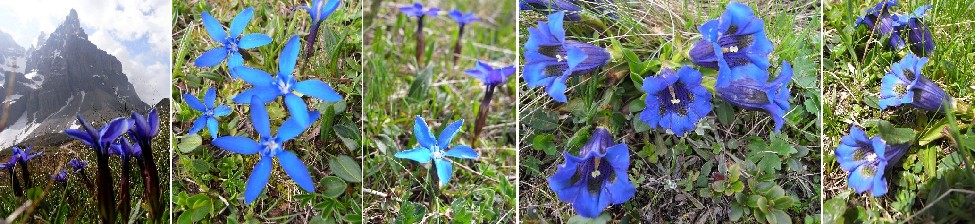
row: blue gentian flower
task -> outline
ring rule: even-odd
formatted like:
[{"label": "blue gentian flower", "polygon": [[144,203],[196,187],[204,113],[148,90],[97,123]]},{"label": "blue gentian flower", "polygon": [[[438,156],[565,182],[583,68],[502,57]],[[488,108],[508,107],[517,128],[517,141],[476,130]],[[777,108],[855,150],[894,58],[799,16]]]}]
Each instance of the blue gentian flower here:
[{"label": "blue gentian flower", "polygon": [[476,22],[482,20],[473,14],[475,13],[466,13],[466,14],[456,9],[451,11],[448,14],[452,19],[463,27],[464,26],[471,23]]},{"label": "blue gentian flower", "polygon": [[61,183],[66,182],[67,178],[67,171],[65,170],[61,170],[59,173],[55,174],[54,174],[50,177],[57,182]]},{"label": "blue gentian flower", "polygon": [[734,69],[729,69],[727,65],[723,60],[719,60],[720,67],[715,87],[715,91],[719,97],[736,106],[748,109],[756,110],[760,109],[769,112],[774,122],[775,127],[774,132],[778,133],[785,122],[784,117],[791,107],[789,101],[790,97],[790,93],[788,85],[792,80],[793,72],[790,64],[786,61],[782,61],[782,67],[778,76],[770,82],[768,82],[768,72],[753,65],[741,66]]},{"label": "blue gentian flower", "polygon": [[913,13],[906,15],[894,15],[893,17],[897,26],[896,30],[902,35],[906,36],[906,43],[914,54],[923,55],[931,55],[935,47],[932,35],[921,19],[924,15],[926,11],[933,7],[930,5],[917,7]]},{"label": "blue gentian flower", "polygon": [[481,81],[487,86],[491,87],[505,84],[510,76],[515,72],[514,66],[510,66],[499,68],[493,68],[488,64],[482,61],[477,61],[475,69],[463,71],[470,76],[476,78]]},{"label": "blue gentian flower", "polygon": [[634,196],[636,189],[629,179],[627,171],[629,164],[629,155],[628,146],[623,143],[614,145],[611,134],[605,129],[598,127],[580,151],[578,157],[571,155],[568,151],[562,152],[566,162],[559,166],[554,174],[548,178],[548,185],[557,195],[560,201],[572,204],[575,211],[583,217],[592,218],[598,217],[602,211],[610,205],[622,204]]},{"label": "blue gentian flower", "polygon": [[199,56],[193,63],[199,67],[212,67],[227,59],[227,68],[230,69],[244,64],[244,60],[241,54],[239,53],[240,49],[249,49],[262,46],[269,44],[272,40],[270,36],[263,34],[249,34],[241,35],[247,25],[253,16],[253,6],[239,13],[231,22],[229,29],[225,31],[219,21],[213,17],[207,12],[203,12],[202,16],[203,24],[207,32],[213,41],[221,44],[222,46],[211,49]]},{"label": "blue gentian flower", "polygon": [[434,7],[425,10],[422,3],[416,2],[413,5],[400,7],[400,11],[410,17],[416,17],[421,19],[426,16],[438,16],[440,8]]},{"label": "blue gentian flower", "polygon": [[[159,134],[159,118],[157,110],[153,108],[144,116],[136,112],[131,113],[129,121],[130,127],[128,132],[130,137],[137,142],[147,142]],[[215,93],[210,88],[204,97],[204,101],[208,103],[203,107],[212,110],[214,116],[222,116],[229,113],[230,109],[223,105],[212,107],[215,103]],[[200,102],[196,98],[191,96],[192,101],[199,106]],[[211,129],[212,135],[217,133],[216,127]],[[203,110],[205,116],[207,114],[206,110]],[[209,95],[213,93],[213,97]],[[192,108],[195,105],[191,105]]]},{"label": "blue gentian flower", "polygon": [[764,23],[762,19],[754,16],[754,13],[750,7],[744,4],[736,2],[730,2],[720,18],[708,21],[698,28],[703,37],[688,53],[694,63],[700,66],[718,70],[719,58],[727,62],[731,68],[752,64],[761,69],[767,69],[770,65],[768,55],[772,52],[773,48],[771,41],[767,38],[764,28]]},{"label": "blue gentian flower", "polygon": [[117,140],[110,146],[111,148],[110,154],[115,155],[119,155],[123,160],[127,160],[130,158],[136,158],[141,157],[142,153],[141,147],[138,144],[132,145],[125,137],[121,137]]},{"label": "blue gentian flower", "polygon": [[313,97],[330,103],[342,100],[342,96],[333,90],[328,84],[316,79],[311,79],[298,82],[293,75],[300,49],[298,36],[294,35],[285,45],[279,57],[279,70],[275,77],[262,70],[242,66],[232,69],[232,73],[236,73],[244,80],[255,87],[246,90],[234,97],[234,102],[243,104],[252,102],[252,96],[257,96],[261,105],[274,100],[279,96],[282,97],[292,117],[303,126],[310,124],[307,106],[301,97],[295,94],[295,92]]},{"label": "blue gentian flower", "polygon": [[891,70],[886,73],[882,80],[880,91],[881,98],[878,103],[882,110],[892,106],[898,106],[904,104],[910,104],[918,108],[930,111],[941,112],[945,112],[954,102],[953,98],[935,83],[922,74],[922,69],[929,59],[925,57],[919,57],[909,52],[902,60],[891,65]]},{"label": "blue gentian flower", "polygon": [[225,105],[216,105],[216,91],[212,88],[208,88],[201,103],[194,95],[188,93],[184,94],[184,99],[189,107],[192,109],[204,113],[194,121],[193,125],[187,134],[191,135],[195,134],[205,127],[209,129],[211,137],[215,139],[218,137],[218,132],[219,128],[217,118],[218,117],[227,115],[231,113],[231,109]]},{"label": "blue gentian flower", "polygon": [[651,127],[657,127],[669,129],[676,135],[681,136],[688,131],[693,130],[697,122],[713,110],[710,102],[712,95],[701,85],[702,79],[701,73],[688,66],[684,66],[677,71],[667,68],[662,69],[659,75],[645,78],[641,89],[648,94],[645,100],[646,107],[640,115],[640,119]]},{"label": "blue gentian flower", "polygon": [[71,160],[70,160],[68,164],[73,168],[73,172],[78,172],[84,169],[87,164],[87,162],[75,158]]},{"label": "blue gentian flower", "polygon": [[306,38],[305,53],[305,58],[309,57],[313,51],[312,47],[316,42],[317,37],[320,24],[334,12],[341,4],[341,0],[329,0],[326,4],[324,0],[313,0],[310,5],[299,6],[299,8],[304,9],[308,12],[312,20],[310,24],[309,34]]},{"label": "blue gentian flower", "polygon": [[23,189],[22,189],[16,173],[14,169],[18,160],[18,156],[16,154],[12,154],[9,158],[7,162],[0,163],[0,169],[6,170],[9,174],[12,183],[15,196],[19,197],[23,197]]},{"label": "blue gentian flower", "polygon": [[848,183],[857,193],[861,193],[869,191],[872,196],[879,197],[887,193],[888,189],[887,181],[884,176],[885,170],[889,170],[905,153],[909,147],[909,144],[897,145],[888,145],[879,135],[869,139],[864,131],[854,126],[851,126],[849,135],[843,137],[840,144],[834,153],[838,162],[843,170],[849,172]]},{"label": "blue gentian flower", "polygon": [[31,153],[32,147],[30,146],[23,148],[18,147],[14,146],[15,147],[12,147],[13,154],[18,158],[18,162],[26,162],[32,159],[37,156],[41,155],[44,152]]},{"label": "blue gentian flower", "polygon": [[395,158],[408,159],[423,163],[429,163],[433,160],[439,181],[441,187],[446,185],[451,178],[453,169],[452,163],[445,157],[450,157],[462,159],[477,159],[480,155],[469,146],[461,145],[451,147],[450,143],[459,131],[463,124],[463,120],[458,120],[444,128],[440,133],[438,138],[433,136],[423,117],[417,116],[414,123],[414,135],[417,141],[420,146],[416,148],[399,152],[395,154]]},{"label": "blue gentian flower", "polygon": [[519,6],[520,10],[534,10],[543,12],[547,13],[552,12],[563,11],[567,12],[565,19],[569,21],[580,21],[581,17],[579,13],[582,11],[582,8],[575,4],[574,2],[566,0],[519,0]]},{"label": "blue gentian flower", "polygon": [[[273,158],[277,158],[280,165],[283,169],[295,182],[299,186],[306,191],[315,192],[311,176],[303,162],[293,153],[285,149],[285,143],[303,133],[310,125],[301,123],[293,116],[285,121],[278,130],[277,136],[271,135],[270,119],[262,100],[257,96],[252,96],[250,113],[252,125],[259,135],[257,142],[249,138],[240,136],[225,136],[213,140],[213,145],[225,150],[245,155],[260,154],[261,158],[247,180],[244,195],[245,203],[249,204],[255,200],[266,186],[271,174]],[[307,117],[318,119],[319,113],[304,111]]]},{"label": "blue gentian flower", "polygon": [[530,88],[541,86],[545,87],[545,91],[556,101],[565,103],[567,99],[565,92],[567,88],[565,81],[571,76],[589,73],[606,64],[610,57],[609,53],[604,49],[591,44],[565,39],[565,32],[563,25],[564,12],[557,12],[548,16],[548,22],[539,22],[537,27],[529,28],[529,36],[525,46],[525,51],[524,55],[526,63],[524,66],[523,77]]},{"label": "blue gentian flower", "polygon": [[68,136],[76,139],[93,148],[96,156],[97,172],[96,176],[98,205],[98,208],[101,218],[113,223],[117,214],[115,204],[116,202],[115,198],[114,185],[111,184],[112,176],[108,162],[108,158],[111,144],[129,129],[129,122],[123,118],[118,118],[114,119],[109,122],[99,130],[94,129],[79,113],[77,117],[82,126],[82,129],[66,129],[65,132]]},{"label": "blue gentian flower", "polygon": [[875,36],[889,36],[888,45],[889,46],[896,49],[900,49],[904,46],[904,42],[900,37],[900,33],[898,29],[896,29],[896,22],[890,12],[890,8],[898,5],[897,0],[881,0],[881,2],[877,4],[872,8],[868,9],[863,17],[858,18],[855,22],[856,26],[865,25],[872,30]]}]

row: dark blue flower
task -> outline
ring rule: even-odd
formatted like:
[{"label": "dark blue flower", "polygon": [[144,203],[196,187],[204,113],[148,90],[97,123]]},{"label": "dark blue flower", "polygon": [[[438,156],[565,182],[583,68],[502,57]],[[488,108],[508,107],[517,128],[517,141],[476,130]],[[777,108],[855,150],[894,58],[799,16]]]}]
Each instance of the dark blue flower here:
[{"label": "dark blue flower", "polygon": [[598,217],[602,211],[610,205],[622,204],[634,196],[636,190],[634,186],[629,180],[627,170],[629,166],[629,157],[628,146],[622,143],[614,145],[611,134],[605,129],[597,128],[588,141],[579,152],[579,157],[573,156],[566,151],[562,153],[566,162],[559,166],[554,174],[548,178],[548,185],[557,195],[559,200],[571,204],[579,215],[590,218]]},{"label": "dark blue flower", "polygon": [[312,3],[309,5],[304,5],[297,7],[307,11],[312,19],[312,26],[315,27],[319,26],[319,24],[331,15],[341,4],[341,0],[329,0],[326,4],[325,0],[312,0]]},{"label": "dark blue flower", "polygon": [[932,35],[921,19],[924,15],[926,11],[933,7],[930,5],[925,5],[917,8],[913,13],[906,15],[894,15],[893,17],[897,26],[896,30],[900,33],[900,35],[906,36],[907,44],[913,53],[920,55],[931,55],[935,47]]},{"label": "dark blue flower", "polygon": [[782,67],[778,76],[773,81],[768,82],[768,72],[754,65],[740,66],[730,70],[724,61],[719,61],[720,68],[715,87],[715,91],[719,97],[736,106],[754,110],[760,109],[769,112],[774,122],[775,127],[773,132],[779,132],[785,122],[784,117],[791,107],[789,101],[790,97],[789,84],[793,75],[791,65],[786,61],[782,61]]},{"label": "dark blue flower", "polygon": [[482,61],[477,61],[476,68],[474,69],[463,71],[467,74],[482,81],[486,86],[496,86],[501,85],[507,83],[508,78],[515,72],[514,66],[509,66],[495,69],[486,63]]},{"label": "dark blue flower", "polygon": [[20,162],[26,162],[33,158],[42,154],[42,152],[32,153],[34,154],[31,153],[32,147],[30,146],[23,148],[18,147],[14,146],[13,148],[12,146],[12,154],[17,157],[19,163]]},{"label": "dark blue flower", "polygon": [[[184,99],[189,107],[194,110],[202,112],[203,114],[195,120],[192,127],[187,134],[193,135],[205,127],[209,129],[212,138],[217,138],[219,126],[218,125],[217,117],[224,116],[230,114],[231,110],[227,105],[216,105],[216,91],[212,88],[208,88],[201,103],[196,97],[191,94],[184,94]],[[158,126],[158,122],[156,122],[156,126]]]},{"label": "dark blue flower", "polygon": [[901,158],[909,147],[907,144],[893,146],[886,144],[884,140],[879,136],[869,138],[861,129],[851,126],[849,135],[843,137],[840,144],[836,149],[834,153],[837,161],[843,170],[849,172],[848,183],[857,193],[862,193],[868,191],[875,197],[879,197],[887,193],[888,187],[886,178],[884,177],[885,171],[893,167],[896,162]]},{"label": "dark blue flower", "polygon": [[877,36],[889,36],[888,45],[893,48],[898,49],[903,47],[904,43],[900,36],[899,30],[895,28],[896,24],[895,21],[890,12],[890,8],[898,5],[897,0],[881,0],[881,2],[877,4],[872,8],[868,9],[863,17],[858,18],[855,22],[856,26],[865,25]]},{"label": "dark blue flower", "polygon": [[285,45],[279,57],[278,65],[279,69],[275,77],[262,70],[241,66],[231,70],[245,81],[254,86],[253,88],[243,91],[233,98],[234,102],[243,104],[252,102],[252,96],[257,96],[260,105],[275,100],[278,96],[282,97],[292,117],[302,125],[307,125],[313,120],[309,119],[307,106],[301,97],[294,92],[314,97],[326,102],[336,102],[342,100],[342,96],[333,90],[328,84],[316,79],[312,79],[299,82],[295,80],[293,74],[300,50],[299,47],[300,41],[295,34]]},{"label": "dark blue flower", "polygon": [[440,8],[432,7],[426,10],[424,9],[422,4],[416,1],[414,4],[407,6],[400,7],[400,11],[410,17],[416,17],[421,18],[427,16],[438,16]]},{"label": "dark blue flower", "polygon": [[662,69],[659,75],[645,78],[641,89],[648,94],[645,100],[646,107],[640,115],[640,119],[651,127],[657,127],[669,129],[675,134],[681,136],[685,133],[694,129],[696,123],[710,112],[712,108],[710,101],[713,96],[701,85],[702,79],[701,73],[688,66],[684,66],[677,71],[667,68]]},{"label": "dark blue flower", "polygon": [[75,159],[70,160],[68,164],[72,167],[73,171],[74,172],[78,172],[84,169],[87,164],[87,162],[75,158]]},{"label": "dark blue flower", "polygon": [[524,66],[523,77],[526,82],[527,86],[531,88],[541,86],[545,87],[545,92],[558,102],[567,102],[565,92],[567,88],[565,81],[571,76],[589,73],[604,65],[609,61],[610,55],[605,49],[586,43],[565,39],[565,31],[563,27],[564,12],[557,12],[548,16],[548,22],[539,22],[537,27],[529,28],[529,36],[525,46],[525,51],[524,55],[526,63]]},{"label": "dark blue flower", "polygon": [[427,125],[422,117],[417,116],[415,120],[413,133],[417,141],[420,146],[416,148],[399,152],[395,154],[396,158],[408,159],[423,163],[429,163],[433,160],[439,180],[440,186],[445,186],[451,178],[453,169],[452,162],[445,157],[450,157],[462,159],[477,159],[480,155],[469,146],[461,145],[451,147],[450,143],[459,131],[463,124],[463,120],[458,120],[444,128],[440,133],[438,138],[433,136],[430,129]]},{"label": "dark blue flower", "polygon": [[221,44],[222,46],[208,50],[197,58],[193,63],[199,67],[211,67],[217,65],[226,59],[228,69],[243,65],[244,61],[242,56],[239,52],[240,49],[249,49],[262,46],[268,44],[273,40],[268,35],[262,34],[249,34],[241,35],[247,25],[253,16],[253,7],[246,9],[238,14],[231,22],[229,30],[224,30],[219,21],[213,17],[207,12],[203,12],[202,16],[203,24],[207,32],[213,41]]},{"label": "dark blue flower", "polygon": [[575,4],[574,2],[566,0],[519,0],[519,6],[520,10],[534,10],[548,13],[551,12],[563,11],[567,12],[565,19],[569,21],[577,21],[581,20],[580,12],[582,11],[582,8]]},{"label": "dark blue flower", "polygon": [[121,137],[117,140],[110,146],[111,148],[110,154],[115,155],[119,155],[123,159],[136,158],[141,157],[142,153],[141,147],[138,144],[132,145],[125,137]]},{"label": "dark blue flower", "polygon": [[66,129],[65,131],[68,136],[74,138],[95,149],[97,155],[105,155],[109,153],[110,147],[111,144],[129,129],[129,122],[123,118],[118,118],[114,119],[109,122],[99,130],[94,129],[79,113],[77,117],[82,126],[82,129]]},{"label": "dark blue flower", "polygon": [[66,181],[67,179],[67,175],[68,175],[66,170],[61,170],[59,173],[55,174],[54,174],[50,177],[57,182],[62,183]]},{"label": "dark blue flower", "polygon": [[764,23],[762,19],[754,16],[754,13],[750,7],[744,4],[736,2],[730,2],[720,18],[708,21],[698,28],[704,39],[696,43],[688,53],[694,63],[700,66],[715,69],[719,69],[718,60],[725,60],[731,68],[753,64],[762,69],[767,69],[770,65],[768,55],[772,52],[773,47],[764,30]]},{"label": "dark blue flower", "polygon": [[[150,141],[151,139],[159,134],[159,118],[157,110],[153,108],[144,116],[136,112],[131,113],[129,121],[130,127],[128,132],[135,142],[143,141]],[[229,114],[229,108],[224,109],[220,107],[227,107],[225,106],[221,105],[214,108],[209,108],[213,110],[215,115],[218,114],[223,113],[222,110],[226,110]],[[208,105],[212,106],[215,103],[205,95],[204,100],[211,100],[211,101]],[[199,102],[195,97],[191,97],[193,101]],[[212,130],[213,133],[217,132],[216,130]],[[208,94],[212,94],[208,90]]]},{"label": "dark blue flower", "polygon": [[[256,96],[251,96],[250,113],[252,125],[259,135],[258,142],[243,136],[225,136],[213,140],[213,145],[225,150],[245,155],[260,154],[261,158],[250,175],[247,181],[244,194],[245,203],[252,203],[266,186],[271,174],[273,158],[277,158],[281,167],[295,182],[299,186],[306,191],[314,193],[314,186],[311,176],[303,162],[293,153],[285,149],[285,143],[303,133],[310,125],[301,123],[293,116],[282,123],[276,136],[271,134],[270,119],[265,107],[261,100]],[[304,111],[307,117],[318,119],[319,113]]]},{"label": "dark blue flower", "polygon": [[930,111],[943,112],[954,103],[954,99],[935,83],[922,74],[922,69],[929,59],[925,57],[919,57],[909,52],[902,60],[891,65],[891,70],[886,73],[882,80],[880,92],[881,98],[878,103],[882,110],[892,106],[898,106],[904,104],[910,104],[918,108]]},{"label": "dark blue flower", "polygon": [[466,14],[456,9],[451,11],[448,14],[453,20],[462,26],[468,24],[475,22],[480,21],[480,17],[479,19],[474,13],[466,13]]}]

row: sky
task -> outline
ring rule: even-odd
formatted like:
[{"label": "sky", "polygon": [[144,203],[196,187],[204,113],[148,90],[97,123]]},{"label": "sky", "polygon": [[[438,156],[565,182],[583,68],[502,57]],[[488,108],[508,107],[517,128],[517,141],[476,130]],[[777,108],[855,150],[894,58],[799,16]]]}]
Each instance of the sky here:
[{"label": "sky", "polygon": [[171,0],[18,0],[8,1],[0,1],[0,31],[10,34],[18,44],[26,49],[33,45],[42,31],[47,36],[61,24],[72,8],[77,11],[82,27],[88,35],[88,39],[101,49],[118,58],[122,65],[123,71],[132,83],[141,99],[149,104],[153,104],[171,95],[170,61],[171,43]]}]

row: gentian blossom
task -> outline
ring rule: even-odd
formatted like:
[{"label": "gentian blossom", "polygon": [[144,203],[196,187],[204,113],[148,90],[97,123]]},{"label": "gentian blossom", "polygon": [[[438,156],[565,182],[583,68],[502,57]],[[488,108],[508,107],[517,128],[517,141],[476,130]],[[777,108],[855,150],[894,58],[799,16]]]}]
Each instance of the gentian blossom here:
[{"label": "gentian blossom", "polygon": [[75,172],[76,173],[83,170],[87,164],[87,162],[75,158],[75,159],[70,160],[68,164],[72,167],[74,173]]},{"label": "gentian blossom", "polygon": [[[132,113],[128,122],[130,127],[128,131],[129,136],[136,142],[129,148],[121,148],[127,151],[135,158],[142,174],[145,195],[145,199],[149,205],[149,215],[150,219],[156,219],[163,215],[163,206],[160,199],[161,192],[159,188],[159,178],[158,171],[153,156],[151,143],[153,138],[159,134],[159,118],[156,109],[152,109],[144,116],[136,112]],[[213,96],[210,100],[205,96],[204,102],[209,100],[208,106],[213,106]],[[211,133],[213,136],[217,132],[215,128],[211,128]],[[124,145],[128,145],[127,140],[123,140]],[[220,105],[214,109],[220,111]],[[192,101],[196,101],[195,97],[191,97]],[[143,153],[142,149],[148,150]]]},{"label": "gentian blossom", "polygon": [[9,174],[13,186],[13,190],[16,197],[23,197],[23,190],[18,179],[14,168],[16,164],[18,156],[14,154],[9,157],[7,162],[0,163],[0,169],[6,170]]},{"label": "gentian blossom", "polygon": [[253,17],[253,6],[239,13],[231,22],[229,30],[224,30],[220,22],[207,12],[203,12],[202,17],[203,24],[207,32],[212,40],[222,45],[222,46],[211,49],[199,56],[193,63],[198,67],[212,67],[227,59],[227,68],[230,69],[244,64],[244,60],[240,52],[241,49],[249,49],[259,47],[268,44],[272,41],[271,37],[265,34],[247,34],[241,35],[247,24]]},{"label": "gentian blossom", "polygon": [[681,136],[695,128],[695,124],[713,110],[710,102],[712,95],[701,85],[702,79],[701,73],[688,66],[684,66],[677,71],[667,68],[662,69],[658,76],[644,78],[642,89],[648,94],[645,100],[646,107],[640,115],[640,119],[651,127],[657,127],[669,129],[676,135]]},{"label": "gentian blossom", "polygon": [[98,208],[101,218],[109,223],[115,223],[116,214],[114,202],[116,204],[114,186],[111,182],[112,176],[108,162],[108,158],[111,148],[111,144],[129,129],[129,122],[123,118],[118,118],[114,119],[109,122],[99,130],[94,129],[79,113],[77,117],[82,126],[82,129],[66,129],[65,132],[68,136],[76,139],[93,148],[96,156],[97,172],[96,178],[97,188],[96,194],[98,203]]},{"label": "gentian blossom", "polygon": [[574,3],[574,1],[566,0],[519,0],[519,10],[533,10],[548,13],[563,11],[566,12],[565,20],[570,21],[581,21],[581,15],[579,14],[583,9]]},{"label": "gentian blossom", "polygon": [[907,15],[894,15],[893,17],[897,26],[896,28],[900,35],[906,36],[906,43],[914,54],[923,55],[931,55],[935,47],[932,35],[925,24],[921,19],[924,15],[926,11],[933,7],[930,5],[925,5],[916,8],[914,12]]},{"label": "gentian blossom", "polygon": [[479,157],[478,153],[468,146],[460,145],[451,147],[450,143],[459,131],[463,124],[463,120],[458,120],[445,127],[440,133],[439,137],[434,137],[431,132],[425,121],[422,117],[417,116],[415,120],[413,133],[417,141],[420,146],[416,148],[399,152],[395,154],[395,158],[408,159],[423,163],[429,163],[433,160],[439,181],[439,186],[446,186],[452,175],[453,167],[451,161],[446,158],[448,157],[463,159],[476,159]]},{"label": "gentian blossom", "polygon": [[216,91],[212,88],[208,88],[205,94],[202,102],[190,93],[184,94],[184,100],[191,109],[204,113],[194,121],[193,125],[187,134],[191,135],[195,134],[205,127],[209,129],[210,134],[212,138],[217,138],[219,129],[218,122],[216,118],[221,116],[225,116],[231,113],[231,109],[225,105],[216,105]]},{"label": "gentian blossom", "polygon": [[864,131],[854,126],[851,126],[849,135],[843,137],[840,144],[834,152],[837,160],[843,170],[849,172],[848,179],[848,184],[858,193],[863,193],[869,191],[872,196],[877,197],[882,196],[888,192],[888,188],[887,179],[884,177],[885,171],[895,166],[894,164],[903,156],[909,147],[909,144],[895,145],[888,145],[879,135],[869,139]]},{"label": "gentian blossom", "polygon": [[66,182],[67,178],[67,172],[66,170],[62,170],[56,174],[54,174],[50,177],[57,182],[62,183]]},{"label": "gentian blossom", "polygon": [[720,69],[716,80],[715,91],[720,98],[733,105],[747,109],[756,110],[764,110],[769,112],[774,122],[774,132],[779,132],[785,122],[784,117],[791,107],[789,102],[790,96],[789,83],[792,79],[793,73],[791,66],[786,60],[782,62],[781,69],[778,76],[770,82],[768,82],[768,72],[753,65],[742,66],[734,69],[729,69],[727,65],[723,60],[719,60]]},{"label": "gentian blossom", "polygon": [[401,12],[409,17],[415,17],[418,19],[418,23],[417,28],[415,34],[416,45],[415,50],[415,57],[417,62],[422,64],[423,60],[423,55],[425,51],[425,41],[423,29],[424,25],[424,18],[427,16],[431,16],[435,17],[439,15],[439,8],[433,7],[428,9],[424,9],[422,4],[416,1],[413,5],[400,7]]},{"label": "gentian blossom", "polygon": [[265,71],[242,66],[231,70],[245,81],[254,87],[246,90],[234,97],[234,102],[243,104],[252,102],[252,96],[256,96],[260,105],[272,101],[281,96],[292,117],[302,126],[308,126],[313,119],[309,118],[308,107],[300,96],[296,95],[295,92],[317,98],[323,101],[333,103],[342,100],[341,96],[327,84],[317,79],[311,79],[298,82],[293,75],[300,49],[298,36],[294,35],[285,45],[279,57],[278,70],[275,78]]},{"label": "gentian blossom", "polygon": [[725,60],[731,68],[749,65],[754,65],[761,69],[768,69],[770,65],[768,55],[772,52],[773,48],[771,41],[767,38],[764,28],[764,23],[762,19],[754,16],[754,13],[750,7],[744,4],[736,2],[730,2],[720,18],[708,21],[698,28],[704,38],[696,43],[689,52],[689,56],[696,65],[713,69],[719,69],[718,60]]},{"label": "gentian blossom", "polygon": [[[225,150],[245,155],[260,154],[260,159],[247,180],[244,195],[245,203],[249,204],[255,200],[268,183],[272,169],[272,162],[275,157],[286,174],[292,178],[298,186],[309,192],[314,192],[314,185],[311,176],[303,162],[292,152],[285,149],[285,143],[303,133],[310,125],[306,123],[301,123],[293,116],[282,123],[276,136],[271,135],[270,118],[264,105],[258,96],[251,96],[251,102],[250,113],[252,125],[259,135],[257,141],[241,136],[225,136],[213,140],[213,145]],[[316,119],[320,116],[318,112],[303,111],[309,118]],[[292,114],[301,112],[293,111]]]},{"label": "gentian blossom", "polygon": [[448,14],[453,20],[459,24],[459,29],[457,37],[454,48],[454,63],[456,63],[459,57],[462,52],[462,39],[464,31],[466,25],[475,22],[480,21],[480,18],[476,17],[473,13],[468,13],[466,14],[456,9],[449,12]]},{"label": "gentian blossom", "polygon": [[563,152],[564,164],[559,165],[555,173],[547,179],[549,188],[557,194],[559,200],[571,204],[575,211],[583,217],[592,218],[598,217],[602,211],[611,205],[621,204],[632,198],[636,192],[636,188],[629,180],[627,172],[629,165],[629,155],[628,146],[623,143],[614,145],[611,134],[605,129],[598,127],[580,151],[578,157],[572,155],[567,151]]},{"label": "gentian blossom", "polygon": [[538,26],[529,28],[529,36],[525,46],[525,51],[524,55],[526,63],[524,66],[523,77],[528,87],[532,88],[540,86],[545,87],[545,92],[558,102],[568,102],[565,93],[567,87],[565,83],[570,76],[586,74],[603,66],[609,61],[610,55],[606,50],[591,44],[570,40],[566,40],[563,25],[564,12],[557,12],[548,16],[548,22],[539,22]]},{"label": "gentian blossom", "polygon": [[874,7],[867,10],[865,15],[858,18],[855,22],[856,26],[865,25],[877,36],[889,36],[888,46],[897,49],[904,47],[904,42],[900,36],[900,31],[895,26],[897,25],[895,20],[890,12],[890,8],[898,5],[897,0],[880,0],[882,1],[874,6]]},{"label": "gentian blossom", "polygon": [[918,108],[930,111],[941,112],[945,112],[954,102],[953,98],[935,83],[922,74],[922,69],[929,59],[925,57],[919,57],[909,52],[901,61],[893,63],[890,71],[888,71],[882,79],[880,90],[881,99],[877,102],[882,110],[888,107],[897,106],[904,104],[910,104]]},{"label": "gentian blossom", "polygon": [[486,85],[486,91],[480,103],[477,118],[475,122],[474,140],[472,143],[475,148],[478,141],[477,141],[484,126],[486,121],[487,115],[490,109],[490,103],[493,97],[495,87],[507,83],[508,78],[515,72],[514,66],[503,67],[495,69],[486,63],[481,61],[477,61],[476,67],[477,68],[463,71],[470,76],[480,80]]},{"label": "gentian blossom", "polygon": [[312,20],[310,24],[309,34],[306,38],[305,53],[305,58],[309,57],[313,51],[312,48],[316,42],[317,37],[319,32],[318,31],[321,23],[333,13],[341,5],[341,0],[328,0],[327,4],[324,0],[312,0],[311,4],[297,7],[308,12]]},{"label": "gentian blossom", "polygon": [[119,185],[119,213],[122,217],[122,220],[128,220],[131,209],[130,189],[131,189],[130,177],[131,163],[130,159],[134,158],[138,158],[142,156],[141,148],[137,145],[133,146],[125,137],[121,137],[111,145],[111,150],[110,154],[119,155],[121,159],[122,167],[120,174]]},{"label": "gentian blossom", "polygon": [[24,182],[27,189],[33,188],[33,183],[29,173],[30,173],[26,162],[43,153],[40,152],[31,154],[32,147],[28,146],[25,148],[21,148],[14,146],[12,148],[13,156],[17,157],[17,162],[20,166]]}]

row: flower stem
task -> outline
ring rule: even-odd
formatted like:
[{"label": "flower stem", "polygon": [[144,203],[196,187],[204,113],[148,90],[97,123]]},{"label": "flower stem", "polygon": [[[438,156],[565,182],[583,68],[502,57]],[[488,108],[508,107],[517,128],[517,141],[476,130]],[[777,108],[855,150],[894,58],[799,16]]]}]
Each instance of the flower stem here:
[{"label": "flower stem", "polygon": [[123,157],[122,160],[122,170],[120,174],[121,176],[119,186],[120,186],[119,193],[119,202],[118,207],[123,222],[128,222],[131,210],[130,193],[130,188],[129,175],[131,168],[131,164],[128,159]]},{"label": "flower stem", "polygon": [[314,24],[313,24],[309,32],[311,32],[306,37],[304,53],[304,58],[306,59],[310,57],[318,35],[319,24],[318,23]]},{"label": "flower stem", "polygon": [[31,181],[29,171],[26,163],[23,159],[26,159],[24,158],[20,159],[18,162],[21,168],[22,176],[23,181],[24,179],[25,189],[29,189],[33,188],[32,179]]},{"label": "flower stem", "polygon": [[435,162],[431,162],[431,167],[429,170],[427,179],[430,180],[430,187],[429,191],[431,211],[439,214],[439,192],[440,194],[439,187],[439,177],[435,174],[436,168]]},{"label": "flower stem", "polygon": [[493,97],[495,86],[491,85],[488,85],[485,93],[481,101],[479,107],[479,111],[475,123],[474,135],[471,141],[472,147],[480,153],[480,151],[477,147],[480,134],[486,124],[486,120],[488,116],[488,112],[490,111],[490,103]]},{"label": "flower stem", "polygon": [[415,34],[416,38],[416,45],[415,54],[416,60],[418,64],[419,65],[423,64],[422,59],[423,59],[423,55],[425,52],[425,45],[424,36],[423,32],[424,20],[423,20],[425,16],[420,16],[418,20],[418,27]]},{"label": "flower stem", "polygon": [[151,144],[151,139],[141,139],[137,142],[143,150],[141,161],[141,168],[145,194],[146,199],[149,206],[149,211],[150,222],[157,223],[162,219],[162,208],[160,200],[159,177],[158,170],[154,161]]},{"label": "flower stem", "polygon": [[462,43],[462,39],[464,32],[465,25],[461,24],[459,29],[458,36],[457,36],[454,48],[454,52],[453,63],[456,64],[462,52],[462,48],[463,44]]},{"label": "flower stem", "polygon": [[14,190],[14,193],[16,197],[23,197],[23,190],[20,185],[15,172],[13,168],[9,167],[8,166],[8,171],[9,171]]},{"label": "flower stem", "polygon": [[116,217],[117,213],[113,204],[116,202],[114,192],[114,187],[112,183],[111,184],[112,176],[108,161],[108,156],[103,153],[99,147],[96,151],[96,159],[98,175],[96,177],[96,182],[98,186],[96,190],[98,201],[98,207],[102,222],[106,224],[112,224],[116,223]]}]

